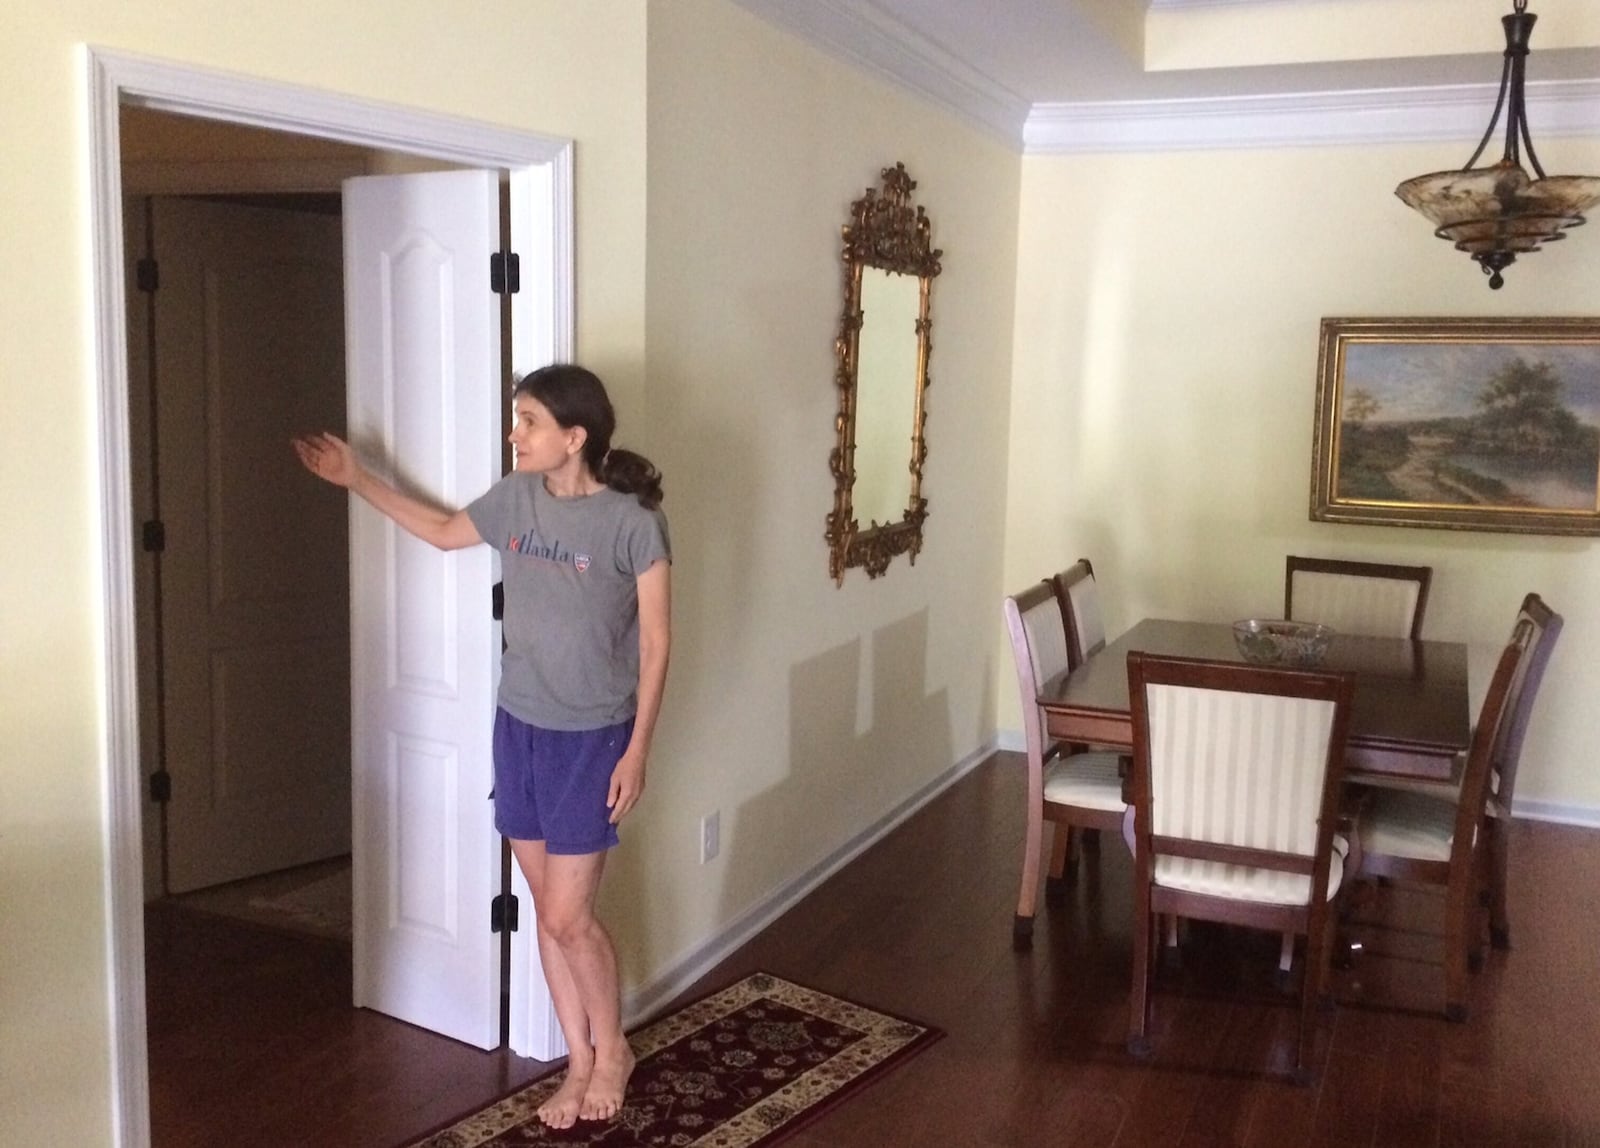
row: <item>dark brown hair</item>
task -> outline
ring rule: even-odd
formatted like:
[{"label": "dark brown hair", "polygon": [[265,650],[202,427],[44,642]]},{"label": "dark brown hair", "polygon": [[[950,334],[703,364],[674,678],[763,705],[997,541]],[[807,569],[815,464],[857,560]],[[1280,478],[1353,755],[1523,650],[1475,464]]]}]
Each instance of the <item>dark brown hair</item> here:
[{"label": "dark brown hair", "polygon": [[635,495],[643,507],[654,510],[664,498],[660,472],[649,460],[632,451],[612,448],[611,439],[617,425],[614,410],[601,380],[593,372],[573,364],[553,364],[534,371],[516,381],[512,397],[528,395],[543,405],[562,428],[583,427],[588,434],[583,449],[584,460],[597,480],[620,492]]}]

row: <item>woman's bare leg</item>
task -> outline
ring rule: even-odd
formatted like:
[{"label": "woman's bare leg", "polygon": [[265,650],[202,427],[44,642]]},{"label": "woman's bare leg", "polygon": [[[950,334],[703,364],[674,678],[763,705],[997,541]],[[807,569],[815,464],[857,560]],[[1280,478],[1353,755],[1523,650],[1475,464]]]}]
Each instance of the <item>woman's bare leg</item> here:
[{"label": "woman's bare leg", "polygon": [[[635,1059],[622,1031],[620,1017],[620,990],[615,951],[608,933],[593,912],[606,853],[580,855],[547,854],[540,842],[512,844],[530,846],[539,854],[540,885],[529,882],[535,898],[541,953],[560,1024],[575,1056],[579,1040],[588,1051],[589,1074],[577,1115],[584,1119],[609,1119],[619,1112]],[[563,995],[572,1007],[572,1024],[580,1035],[575,1037],[563,1008]],[[565,1093],[572,1082],[570,1065],[568,1082],[558,1094]]]},{"label": "woman's bare leg", "polygon": [[541,963],[560,1027],[569,1050],[568,1064],[561,1086],[538,1110],[538,1118],[547,1126],[560,1129],[571,1127],[577,1121],[594,1069],[595,1059],[588,1018],[578,989],[559,946],[549,933],[540,907],[545,899],[547,855],[543,841],[511,841],[511,845],[535,901],[536,935]]}]

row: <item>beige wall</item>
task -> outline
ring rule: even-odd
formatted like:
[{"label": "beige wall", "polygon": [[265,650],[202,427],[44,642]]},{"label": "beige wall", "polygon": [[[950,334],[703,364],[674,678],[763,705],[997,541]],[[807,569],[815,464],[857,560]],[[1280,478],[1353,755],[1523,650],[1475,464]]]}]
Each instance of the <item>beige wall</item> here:
[{"label": "beige wall", "polygon": [[[1527,740],[1518,798],[1600,810],[1600,776],[1590,769],[1595,725],[1588,699],[1600,688],[1600,673],[1582,653],[1600,639],[1600,624],[1587,607],[1600,567],[1596,540],[1311,523],[1308,500],[1319,325],[1322,316],[1523,316],[1600,314],[1596,238],[1588,228],[1510,268],[1501,292],[1391,194],[1402,178],[1463,163],[1472,144],[1031,158],[1024,160],[1005,584],[1017,588],[1080,555],[1091,556],[1104,583],[1110,633],[1146,616],[1224,620],[1282,612],[1284,554],[1293,552],[1434,566],[1425,637],[1503,643],[1523,593],[1535,589],[1568,618]],[[1541,141],[1542,158],[1551,171],[1588,171],[1600,166],[1600,139]],[[1001,679],[1001,728],[1017,728],[1013,685]]]},{"label": "beige wall", "polygon": [[[822,55],[722,0],[679,0],[650,7],[647,418],[623,424],[621,441],[638,442],[663,466],[675,546],[675,656],[647,807],[614,864],[638,875],[611,888],[619,919],[643,919],[624,945],[625,967],[641,974],[676,962],[734,916],[828,855],[934,777],[985,744],[995,730],[991,703],[1004,504],[1004,457],[1020,158],[1002,144]],[[924,492],[930,503],[926,548],[913,567],[900,558],[876,581],[853,569],[837,589],[828,574],[823,532],[834,494],[827,461],[835,440],[834,339],[843,302],[840,232],[852,203],[895,160],[907,164],[946,258],[932,294],[933,338]],[[705,867],[698,864],[696,825],[713,808],[722,810],[722,856]]]},{"label": "beige wall", "polygon": [[[576,139],[579,354],[614,386],[624,443],[653,456],[665,471],[674,538],[677,648],[647,801],[630,824],[605,895],[631,986],[651,980],[994,734],[1016,723],[1009,667],[999,644],[998,593],[1088,553],[1102,572],[1113,631],[1146,614],[1227,618],[1276,608],[1286,550],[1432,563],[1437,570],[1428,633],[1495,641],[1524,590],[1536,587],[1570,618],[1528,749],[1523,796],[1600,807],[1600,784],[1585,771],[1583,699],[1595,676],[1576,653],[1597,636],[1580,606],[1597,567],[1590,541],[1313,525],[1305,516],[1317,327],[1323,314],[1595,314],[1600,297],[1585,233],[1518,266],[1500,295],[1388,195],[1400,177],[1460,162],[1461,147],[1030,159],[716,0],[574,5],[557,0],[239,5],[221,22],[198,0],[23,0],[0,43],[0,138],[29,175],[0,182],[4,395],[0,625],[7,688],[0,695],[0,1107],[17,1142],[103,1144],[109,1136],[97,512],[82,42],[434,110]],[[911,169],[947,257],[935,290],[925,553],[876,581],[852,571],[840,590],[828,579],[821,531],[831,502],[832,340],[840,308],[839,229],[851,201],[895,159]],[[1596,167],[1600,143],[1555,141],[1545,158],[1572,171]],[[700,867],[695,826],[712,809],[722,810],[723,856]]]},{"label": "beige wall", "polygon": [[[0,46],[0,138],[29,174],[0,183],[0,249],[12,271],[0,286],[9,335],[0,344],[6,412],[0,456],[7,558],[0,568],[6,688],[0,695],[0,908],[0,1110],[18,1143],[109,1143],[111,1116],[107,983],[98,510],[83,43],[452,114],[576,140],[579,356],[608,378],[621,411],[622,441],[655,456],[665,471],[677,551],[677,650],[648,802],[631,823],[606,893],[630,985],[646,983],[993,735],[994,609],[1002,555],[1004,471],[969,461],[1004,455],[1020,160],[1001,144],[823,57],[719,0],[653,5],[486,0],[446,8],[420,0],[329,7],[304,0],[235,7],[224,22],[197,0],[24,0]],[[822,528],[832,497],[826,459],[833,442],[832,340],[841,303],[837,236],[849,203],[894,159],[909,164],[949,257],[935,291],[926,554],[875,582],[853,572],[841,591],[827,577]],[[694,848],[699,817],[715,807],[723,816],[723,857],[701,869]]]},{"label": "beige wall", "polygon": [[8,1144],[100,1144],[110,1142],[110,1080],[103,838],[102,700],[97,578],[100,567],[92,341],[86,87],[82,43],[449,113],[576,140],[580,355],[604,361],[626,405],[637,405],[644,381],[644,9],[631,3],[571,5],[560,0],[478,0],[467,6],[412,0],[332,5],[304,0],[230,5],[226,20],[200,0],[12,0],[0,44],[0,142],[12,160],[0,188],[0,255],[10,271],[0,282],[0,310],[8,331],[0,344],[0,377],[6,415],[0,428],[0,489],[5,557],[0,563],[0,631],[5,687],[0,693],[0,1099]]}]

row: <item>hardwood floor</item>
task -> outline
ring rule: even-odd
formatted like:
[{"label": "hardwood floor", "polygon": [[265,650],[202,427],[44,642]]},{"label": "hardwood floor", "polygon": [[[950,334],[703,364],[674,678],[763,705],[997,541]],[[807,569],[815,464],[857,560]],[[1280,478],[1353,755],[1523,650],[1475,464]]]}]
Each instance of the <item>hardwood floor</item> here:
[{"label": "hardwood floor", "polygon": [[[1021,757],[1004,753],[972,772],[684,994],[694,997],[760,969],[943,1027],[947,1038],[789,1140],[796,1148],[863,1148],[906,1144],[994,1146],[1290,1145],[1479,1146],[1600,1145],[1600,995],[1595,992],[1600,911],[1600,832],[1523,821],[1513,825],[1512,952],[1493,952],[1473,983],[1472,1018],[1460,1026],[1442,1019],[1441,900],[1432,894],[1387,888],[1363,899],[1353,933],[1366,949],[1335,981],[1340,1004],[1322,1015],[1315,1086],[1287,1083],[1296,1018],[1293,997],[1274,988],[1277,938],[1197,925],[1185,935],[1181,967],[1164,971],[1154,992],[1154,1060],[1138,1064],[1125,1054],[1129,965],[1129,860],[1119,840],[1090,855],[1065,902],[1041,905],[1032,952],[1015,954],[1009,946],[1022,835]],[[349,951],[335,944],[154,909],[150,919],[152,1114],[156,1147],[285,1145],[391,1148],[539,1074],[543,1066],[501,1053],[484,1053],[349,1006]]]}]

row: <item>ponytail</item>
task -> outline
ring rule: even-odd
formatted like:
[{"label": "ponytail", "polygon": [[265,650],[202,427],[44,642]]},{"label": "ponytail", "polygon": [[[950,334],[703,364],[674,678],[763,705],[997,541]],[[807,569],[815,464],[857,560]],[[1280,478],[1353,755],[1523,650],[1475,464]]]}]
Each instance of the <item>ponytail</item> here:
[{"label": "ponytail", "polygon": [[597,479],[609,487],[623,493],[636,495],[641,505],[647,509],[656,509],[661,503],[664,496],[660,472],[647,458],[630,450],[613,448],[604,457],[596,473]]}]

